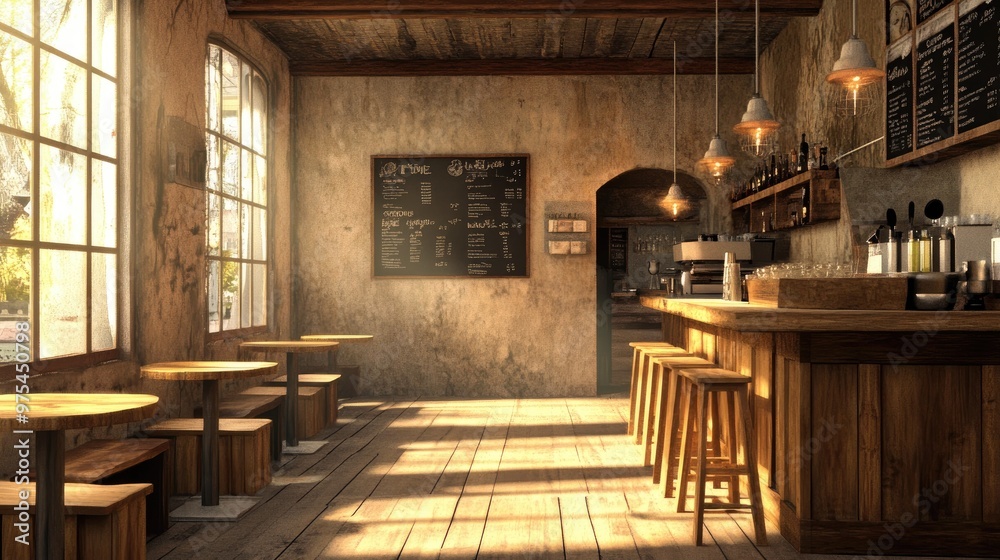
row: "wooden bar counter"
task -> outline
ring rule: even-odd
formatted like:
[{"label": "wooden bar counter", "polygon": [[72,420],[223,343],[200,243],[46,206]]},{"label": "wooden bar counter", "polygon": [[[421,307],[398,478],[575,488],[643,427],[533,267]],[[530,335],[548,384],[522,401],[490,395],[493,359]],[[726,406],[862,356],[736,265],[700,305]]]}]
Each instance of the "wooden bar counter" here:
[{"label": "wooden bar counter", "polygon": [[751,396],[758,459],[767,516],[800,552],[880,555],[995,556],[1000,549],[1000,311],[859,311],[776,309],[753,304],[704,299],[642,297],[643,306],[662,311],[664,340],[730,369],[753,376]]}]

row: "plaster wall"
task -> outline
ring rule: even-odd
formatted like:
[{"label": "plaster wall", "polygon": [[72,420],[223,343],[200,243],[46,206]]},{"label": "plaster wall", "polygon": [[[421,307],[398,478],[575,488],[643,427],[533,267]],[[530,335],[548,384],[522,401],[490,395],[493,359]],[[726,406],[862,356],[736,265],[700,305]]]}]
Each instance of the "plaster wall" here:
[{"label": "plaster wall", "polygon": [[[374,333],[375,343],[344,352],[358,352],[357,361],[363,365],[363,393],[436,396],[511,397],[591,395],[596,392],[596,262],[594,256],[551,256],[544,252],[542,218],[546,203],[582,202],[594,210],[597,189],[620,173],[637,167],[671,169],[671,77],[530,77],[300,78],[295,80],[296,174],[296,334],[337,331]],[[371,156],[378,154],[476,154],[529,153],[530,279],[372,279],[372,197]],[[680,169],[706,180],[692,171],[706,148],[714,126],[714,78],[682,76],[679,80],[678,162]],[[723,101],[721,122],[736,122],[750,81],[742,77],[722,77],[721,97]],[[709,186],[704,232],[729,229],[728,194]]]},{"label": "plaster wall", "polygon": [[[932,157],[918,165],[884,168],[885,143],[881,142],[843,159],[841,173],[844,195],[841,220],[792,232],[791,260],[810,263],[827,262],[852,262],[852,248],[870,235],[876,223],[884,223],[886,208],[894,208],[902,225],[906,219],[908,201],[915,201],[919,224],[924,204],[933,197],[944,201],[946,215],[963,215],[973,213],[1000,215],[1000,192],[995,181],[1000,168],[1000,146],[987,147],[956,158],[938,162]],[[851,32],[851,2],[847,0],[826,0],[818,17],[794,19],[768,47],[761,58],[762,92],[783,125],[780,142],[785,147],[797,146],[801,133],[806,133],[808,141],[821,140],[831,147],[831,158],[882,136],[884,127],[884,92],[880,92],[876,111],[856,120],[835,115],[831,88],[824,81]],[[858,2],[858,31],[879,67],[885,69],[885,2]]]},{"label": "plaster wall", "polygon": [[[199,384],[143,380],[138,372],[141,364],[159,361],[198,359],[236,359],[236,340],[206,343],[205,191],[164,181],[160,158],[165,149],[165,123],[173,116],[203,131],[205,124],[205,62],[208,39],[218,40],[249,57],[269,79],[272,116],[272,247],[274,296],[270,336],[288,337],[291,311],[288,299],[291,284],[289,239],[290,203],[290,80],[286,58],[249,23],[227,19],[223,2],[149,0],[136,2],[130,7],[136,21],[130,46],[136,61],[131,77],[123,68],[123,83],[132,83],[123,110],[134,110],[134,129],[120,131],[131,152],[132,176],[123,179],[121,189],[127,193],[122,222],[122,252],[129,264],[119,279],[126,297],[123,303],[122,360],[76,371],[35,372],[31,377],[31,392],[138,392],[158,395],[162,401],[156,418],[189,415],[202,398]],[[72,447],[96,437],[123,437],[156,420],[141,423],[67,432],[67,446]],[[16,466],[9,435],[0,434],[0,474],[10,475]],[[0,392],[13,392],[9,382],[0,385]]]}]

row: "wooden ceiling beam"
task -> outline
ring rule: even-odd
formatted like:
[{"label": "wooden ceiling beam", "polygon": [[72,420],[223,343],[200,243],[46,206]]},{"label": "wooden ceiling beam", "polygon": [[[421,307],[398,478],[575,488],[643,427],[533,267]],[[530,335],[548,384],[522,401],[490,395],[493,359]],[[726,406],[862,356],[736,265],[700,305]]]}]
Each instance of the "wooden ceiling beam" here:
[{"label": "wooden ceiling beam", "polygon": [[[502,2],[483,0],[397,0],[385,1],[291,0],[226,0],[229,17],[262,20],[314,18],[338,19],[452,18],[556,18],[561,17],[588,18],[642,18],[647,17],[696,18],[714,15],[714,3],[701,0],[521,0]],[[761,0],[761,13],[765,15],[793,17],[809,17],[817,15],[824,0]],[[720,9],[724,14],[735,13],[735,17],[753,17],[753,2],[749,0],[720,0]]]},{"label": "wooden ceiling beam", "polygon": [[[672,59],[652,58],[646,59],[602,58],[550,59],[523,59],[421,60],[392,61],[388,60],[342,62],[338,61],[290,62],[291,74],[298,76],[463,76],[486,75],[667,75],[673,72]],[[678,74],[713,74],[715,69],[715,59],[711,57],[679,60]],[[754,69],[754,58],[721,58],[719,70],[721,74],[751,74]]]}]

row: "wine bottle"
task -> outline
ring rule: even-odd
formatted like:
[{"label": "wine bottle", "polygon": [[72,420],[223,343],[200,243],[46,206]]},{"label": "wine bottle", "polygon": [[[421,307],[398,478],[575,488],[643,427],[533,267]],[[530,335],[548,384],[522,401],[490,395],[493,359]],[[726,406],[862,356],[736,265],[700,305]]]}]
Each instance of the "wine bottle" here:
[{"label": "wine bottle", "polygon": [[828,170],[829,168],[827,161],[828,147],[824,146],[819,149],[820,156],[819,157],[819,170]]},{"label": "wine bottle", "polygon": [[772,186],[780,182],[780,180],[778,177],[778,172],[776,160],[776,156],[773,152],[770,157],[770,168],[771,180]]},{"label": "wine bottle", "polygon": [[800,213],[799,223],[803,225],[808,224],[811,218],[809,211],[810,203],[810,186],[808,182],[803,186],[801,195],[802,201],[802,207]]},{"label": "wine bottle", "polygon": [[798,158],[798,164],[797,171],[800,173],[807,171],[808,167],[809,151],[809,146],[806,140],[806,136],[803,132],[801,143],[799,147]]}]

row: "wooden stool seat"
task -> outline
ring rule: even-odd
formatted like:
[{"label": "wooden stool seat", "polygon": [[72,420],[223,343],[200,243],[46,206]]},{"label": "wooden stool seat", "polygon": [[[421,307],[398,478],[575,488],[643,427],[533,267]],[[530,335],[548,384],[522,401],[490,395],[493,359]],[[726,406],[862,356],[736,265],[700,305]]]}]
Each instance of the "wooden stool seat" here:
[{"label": "wooden stool seat", "polygon": [[[324,389],[325,401],[325,419],[326,425],[334,425],[337,419],[339,406],[338,401],[338,388],[341,375],[328,373],[302,373],[298,374],[298,387],[318,387]],[[279,386],[284,387],[287,382],[287,377],[283,375],[264,382],[264,386]]]},{"label": "wooden stool seat", "polygon": [[[253,395],[235,394],[220,399],[219,408],[219,418],[254,418],[272,420],[270,437],[271,457],[273,461],[280,461],[282,453],[282,439],[284,435],[285,410],[284,410],[286,394],[274,395]],[[202,418],[202,410],[200,406],[194,408],[194,415]]]},{"label": "wooden stool seat", "polygon": [[[297,434],[299,439],[306,439],[313,436],[322,430],[326,423],[326,390],[321,387],[298,386],[298,410],[296,426]],[[287,390],[284,385],[278,386],[263,385],[245,390],[240,394],[244,395],[287,396]]]},{"label": "wooden stool seat", "polygon": [[630,388],[630,412],[627,434],[634,435],[636,444],[641,444],[643,431],[649,412],[648,403],[650,396],[651,387],[649,379],[651,365],[648,358],[652,355],[664,356],[677,355],[691,355],[684,350],[667,343],[633,342],[629,344],[634,348]]},{"label": "wooden stool seat", "polygon": [[[270,462],[270,445],[271,421],[266,419],[219,418],[219,470],[220,474],[219,493],[226,495],[253,495],[269,484],[271,479]],[[204,421],[198,418],[175,418],[162,421],[146,429],[147,435],[174,438],[174,490],[177,495],[193,495],[200,492],[201,470],[201,439]]]},{"label": "wooden stool seat", "polygon": [[[65,513],[65,557],[84,560],[129,559],[141,560],[146,558],[145,506],[147,496],[154,492],[151,484],[98,485],[74,483],[66,483],[64,487]],[[2,519],[2,540],[0,548],[4,560],[28,560],[34,558],[35,537],[39,534],[34,514],[29,521],[31,538],[28,547],[13,541],[15,523],[19,522],[16,508],[20,501],[19,492],[27,490],[29,494],[28,502],[34,512],[36,493],[35,483],[23,484],[0,481],[0,515]]]},{"label": "wooden stool seat", "polygon": [[171,471],[171,440],[158,438],[129,438],[116,440],[91,440],[65,453],[65,481],[71,483],[77,483],[111,485],[131,483],[147,483],[152,485],[150,493],[146,497],[145,517],[146,537],[151,538],[165,532],[169,526],[169,507]]},{"label": "wooden stool seat", "polygon": [[[693,461],[696,480],[694,518],[694,540],[696,545],[702,545],[703,538],[704,510],[709,509],[725,509],[750,507],[757,545],[767,545],[767,540],[751,419],[748,409],[748,386],[751,379],[736,372],[719,368],[678,369],[676,375],[684,380],[683,415],[682,425],[684,429],[681,444],[681,463],[677,501],[677,512],[684,512],[688,480],[691,474]],[[729,455],[727,463],[710,465],[710,460],[707,453],[709,401],[709,394],[713,392],[728,395],[729,418],[741,417],[742,430],[736,430],[734,424],[726,421],[721,423],[728,429]],[[729,490],[730,504],[705,504],[705,485],[709,474],[731,476]],[[750,490],[750,504],[746,507],[740,502],[738,476],[747,476]],[[736,440],[740,440],[744,449],[745,464],[739,464]],[[697,447],[692,451],[692,443],[697,436]],[[713,423],[720,423],[717,416]]]}]

